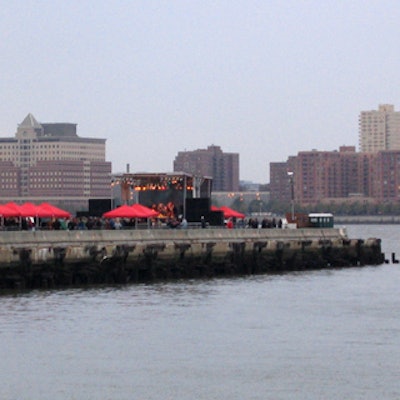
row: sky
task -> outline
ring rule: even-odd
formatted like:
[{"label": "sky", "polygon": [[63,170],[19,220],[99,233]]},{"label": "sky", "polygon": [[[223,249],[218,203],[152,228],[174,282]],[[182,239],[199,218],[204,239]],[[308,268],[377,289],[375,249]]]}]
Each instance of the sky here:
[{"label": "sky", "polygon": [[0,0],[0,137],[14,136],[18,126],[29,112],[40,122],[77,122],[79,136],[106,138],[106,159],[112,162],[113,173],[124,172],[128,163],[132,172],[169,172],[173,170],[173,160],[179,151],[190,151],[217,144],[225,152],[240,153],[240,179],[261,183],[269,182],[269,163],[283,161],[299,152],[315,149],[327,151],[336,150],[343,145],[358,145],[358,117],[361,111],[377,109],[380,104],[392,104],[400,111],[400,22],[400,3],[396,0],[323,0],[287,0],[146,0],[46,1]]}]

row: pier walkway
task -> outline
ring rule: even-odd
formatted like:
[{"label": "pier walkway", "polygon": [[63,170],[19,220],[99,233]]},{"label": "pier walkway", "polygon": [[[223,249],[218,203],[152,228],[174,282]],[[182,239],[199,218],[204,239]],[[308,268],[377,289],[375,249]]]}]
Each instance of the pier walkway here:
[{"label": "pier walkway", "polygon": [[348,238],[345,229],[174,229],[55,231],[14,231],[0,232],[0,288],[20,288],[55,287],[88,284],[142,282],[147,281],[248,274],[271,273],[299,270],[381,264],[383,260],[380,239],[374,238],[366,240]]}]

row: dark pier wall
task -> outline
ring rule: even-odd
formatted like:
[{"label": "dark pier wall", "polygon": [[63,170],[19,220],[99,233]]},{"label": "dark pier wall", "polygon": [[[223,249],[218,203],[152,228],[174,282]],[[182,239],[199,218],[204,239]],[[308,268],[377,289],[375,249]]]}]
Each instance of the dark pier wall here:
[{"label": "dark pier wall", "polygon": [[348,239],[345,231],[337,229],[251,230],[198,229],[194,230],[165,230],[99,231],[62,231],[0,232],[0,289],[22,289],[60,287],[91,284],[107,284],[193,278],[268,273],[362,265],[375,265],[383,263],[380,239]]}]

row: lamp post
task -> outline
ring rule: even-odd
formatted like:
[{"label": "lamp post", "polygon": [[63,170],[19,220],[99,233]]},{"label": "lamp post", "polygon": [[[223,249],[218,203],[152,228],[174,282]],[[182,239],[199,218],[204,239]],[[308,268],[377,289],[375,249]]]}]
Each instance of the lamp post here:
[{"label": "lamp post", "polygon": [[259,214],[261,217],[262,201],[260,195],[260,194],[258,191],[256,194],[256,199],[258,202]]},{"label": "lamp post", "polygon": [[295,219],[294,204],[294,173],[290,171],[291,172],[287,172],[287,174],[289,178],[290,189],[291,195],[291,222],[293,223]]},{"label": "lamp post", "polygon": [[113,202],[114,198],[114,179],[111,180],[110,189],[110,204],[111,210],[115,207],[113,207],[114,205],[114,200]]}]

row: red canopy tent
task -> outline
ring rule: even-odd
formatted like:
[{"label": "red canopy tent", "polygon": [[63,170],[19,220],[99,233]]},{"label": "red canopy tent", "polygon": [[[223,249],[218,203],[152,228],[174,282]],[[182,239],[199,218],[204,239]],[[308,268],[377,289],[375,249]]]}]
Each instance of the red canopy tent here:
[{"label": "red canopy tent", "polygon": [[23,217],[51,217],[51,213],[50,212],[43,209],[41,207],[29,202],[27,202],[20,206],[19,205],[20,216]]},{"label": "red canopy tent", "polygon": [[145,218],[142,213],[127,205],[122,205],[122,206],[107,212],[103,214],[103,217],[108,218]]},{"label": "red canopy tent", "polygon": [[27,202],[20,206],[13,202],[8,202],[3,208],[4,211],[10,210],[2,215],[4,217],[19,217],[19,223],[21,227],[22,221],[22,217],[42,217],[49,216],[41,208],[37,206],[32,203]]},{"label": "red canopy tent", "polygon": [[50,216],[52,217],[59,218],[70,218],[71,216],[72,215],[68,212],[53,205],[49,203],[43,202],[45,203],[41,203],[39,207],[43,210],[45,210],[52,214]]},{"label": "red canopy tent", "polygon": [[5,205],[7,208],[12,210],[12,215],[9,215],[9,217],[19,217],[21,215],[20,212],[20,206],[13,202],[8,202],[10,203],[6,203]]},{"label": "red canopy tent", "polygon": [[124,205],[121,206],[116,208],[103,214],[103,217],[108,218],[135,218],[137,214],[135,210],[133,210],[130,206]]},{"label": "red canopy tent", "polygon": [[18,205],[14,202],[10,202],[4,205],[0,205],[0,215],[3,215],[5,217],[42,217],[44,218],[48,217],[66,218],[71,216],[71,214],[48,203],[43,203],[40,205],[36,205],[32,203],[27,202],[22,205]]},{"label": "red canopy tent", "polygon": [[225,219],[226,218],[245,218],[245,214],[241,213],[226,206],[223,206],[218,209],[221,211],[223,211]]},{"label": "red canopy tent", "polygon": [[156,217],[158,216],[158,212],[152,209],[147,207],[140,204],[134,204],[130,207],[136,210],[144,216],[140,217],[137,218],[147,218]]},{"label": "red canopy tent", "polygon": [[103,217],[108,218],[148,218],[155,217],[159,214],[157,212],[147,207],[143,206],[139,204],[135,204],[131,206],[123,205],[117,208],[103,214]]},{"label": "red canopy tent", "polygon": [[19,215],[17,210],[11,208],[6,205],[0,205],[0,217],[8,218],[9,217],[14,217]]}]

